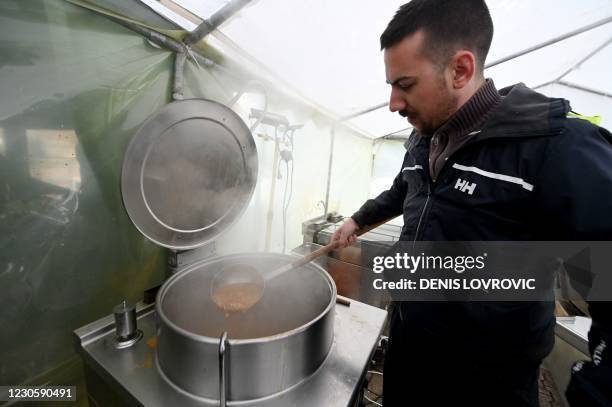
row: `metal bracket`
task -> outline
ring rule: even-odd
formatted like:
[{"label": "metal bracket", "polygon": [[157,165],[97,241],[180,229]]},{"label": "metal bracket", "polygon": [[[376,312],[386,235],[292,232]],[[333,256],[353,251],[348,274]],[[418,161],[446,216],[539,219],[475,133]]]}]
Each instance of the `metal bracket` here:
[{"label": "metal bracket", "polygon": [[167,260],[168,268],[170,275],[173,275],[183,268],[196,262],[216,255],[216,247],[214,241],[200,247],[188,250],[181,251],[179,250],[169,250]]},{"label": "metal bracket", "polygon": [[228,336],[227,331],[221,335],[219,343],[219,391],[220,407],[226,407],[227,403],[227,394],[229,386],[229,362],[227,361],[229,350]]}]

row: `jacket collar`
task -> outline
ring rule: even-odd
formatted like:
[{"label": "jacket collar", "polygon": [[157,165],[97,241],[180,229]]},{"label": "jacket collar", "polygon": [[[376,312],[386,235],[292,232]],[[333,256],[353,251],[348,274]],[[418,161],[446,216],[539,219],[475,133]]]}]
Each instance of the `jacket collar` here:
[{"label": "jacket collar", "polygon": [[523,82],[509,87],[504,88],[499,91],[503,99],[500,105],[493,111],[483,127],[481,138],[516,136],[527,137],[553,135],[559,134],[565,125],[567,113],[571,110],[568,100],[560,98],[550,98],[529,88]]},{"label": "jacket collar", "polygon": [[[492,138],[515,137],[552,136],[560,134],[567,120],[566,115],[571,109],[569,102],[562,98],[551,98],[532,90],[523,83],[519,83],[499,90],[499,93],[502,97],[502,101],[490,114],[479,133],[469,141],[466,145],[486,139]],[[407,150],[413,151],[418,145],[419,149],[428,149],[428,138],[421,136],[414,130],[404,145]]]}]

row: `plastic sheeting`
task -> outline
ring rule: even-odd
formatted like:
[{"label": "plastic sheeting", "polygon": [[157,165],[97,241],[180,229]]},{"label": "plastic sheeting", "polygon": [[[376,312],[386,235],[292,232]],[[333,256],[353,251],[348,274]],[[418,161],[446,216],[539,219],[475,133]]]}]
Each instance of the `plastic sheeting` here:
[{"label": "plastic sheeting", "polygon": [[[129,222],[121,202],[119,187],[121,163],[127,142],[147,116],[169,101],[174,54],[153,46],[141,37],[99,15],[63,1],[0,1],[0,249],[0,326],[6,327],[0,334],[0,383],[15,384],[43,381],[43,375],[74,358],[71,330],[110,312],[113,305],[123,298],[138,301],[143,289],[157,284],[164,278],[165,252],[144,239]],[[332,126],[336,126],[331,175],[329,209],[349,216],[364,200],[388,186],[398,170],[403,152],[400,142],[373,143],[345,126],[333,124],[329,112],[341,115],[384,101],[388,93],[376,38],[401,1],[382,4],[360,1],[324,3],[258,0],[222,27],[229,40],[216,32],[218,45],[236,42],[284,80],[277,89],[267,88],[269,111],[284,115],[291,124],[302,124],[291,140],[269,125],[260,124],[255,131],[260,171],[254,197],[241,219],[216,242],[219,254],[264,250],[268,221],[271,225],[271,251],[289,250],[301,242],[301,222],[324,213]],[[610,11],[610,3],[594,0],[580,4],[571,14],[556,2],[544,1],[551,13],[533,16],[523,3],[511,1],[490,3],[497,30],[490,61],[598,19]],[[612,34],[607,26],[569,41],[490,70],[498,86],[522,80],[533,86],[565,71]],[[185,97],[206,97],[226,104],[251,77],[236,78],[224,70],[206,68],[186,62]],[[584,86],[608,88],[609,47],[566,77]],[[406,121],[381,109],[349,122],[377,137],[408,126]],[[144,6],[110,0],[74,0],[102,6],[137,21],[167,29],[171,28]],[[603,114],[605,124],[609,114],[601,109],[606,97],[590,98],[553,84],[542,91],[576,100],[574,109],[586,115]],[[233,107],[247,123],[253,124],[250,108],[263,109],[262,92],[251,89]],[[275,136],[280,136],[284,158],[273,172]],[[315,104],[307,104],[290,96],[304,94]],[[555,29],[521,30],[539,23]]]},{"label": "plastic sheeting", "polygon": [[[0,7],[0,190],[0,327],[0,382],[6,384],[43,383],[74,384],[76,372],[64,372],[78,365],[71,331],[102,316],[110,314],[114,305],[124,298],[133,302],[140,300],[144,289],[161,283],[165,273],[165,252],[142,237],[128,220],[120,195],[120,176],[123,154],[131,137],[147,117],[169,101],[173,70],[173,53],[155,47],[141,37],[98,14],[65,1],[1,1]],[[255,131],[260,170],[254,197],[241,219],[216,242],[219,254],[263,250],[269,213],[271,213],[271,251],[288,250],[301,243],[301,221],[322,214],[328,176],[331,121],[328,117],[269,87],[267,110],[285,115],[290,123],[304,126],[295,132],[293,143],[281,139],[281,150],[292,150],[293,182],[289,182],[284,160],[273,174],[275,128],[261,124]],[[368,196],[372,140],[361,138],[341,125],[337,127],[331,176],[330,207],[348,213]],[[188,60],[185,73],[185,97],[204,97],[227,104],[250,78],[237,78],[223,69],[201,67]],[[251,109],[265,107],[260,90],[248,90],[233,108],[252,126]],[[275,178],[275,198],[270,201],[270,191]]]},{"label": "plastic sheeting", "polygon": [[[268,100],[268,111],[284,116],[291,125],[302,125],[293,134],[293,142],[283,136],[284,127],[275,128],[270,124],[260,124],[253,132],[258,151],[259,169],[257,185],[250,203],[245,212],[237,222],[216,241],[218,253],[252,252],[265,250],[268,216],[272,215],[269,251],[281,252],[284,246],[286,253],[303,242],[301,226],[305,220],[323,215],[329,169],[330,139],[333,122],[322,114],[286,97],[283,93],[269,87],[266,91]],[[329,210],[349,215],[368,197],[371,172],[371,161],[372,141],[362,137],[340,125],[336,125],[330,188]],[[185,98],[204,97],[228,104],[234,93],[245,91],[233,108],[250,127],[257,121],[251,115],[251,109],[265,109],[265,99],[259,85],[254,84],[245,88],[235,86],[253,78],[236,78],[224,70],[213,69],[207,70],[189,62],[185,74]],[[277,173],[273,173],[275,144],[274,137],[280,139],[279,150],[291,151],[291,160],[285,161],[278,157]],[[272,197],[273,178],[276,178]]]},{"label": "plastic sheeting", "polygon": [[[490,68],[485,71],[486,76],[493,78],[498,89],[519,82],[523,82],[533,88],[553,80],[565,74],[562,80],[599,91],[607,92],[612,95],[612,84],[611,75],[607,72],[611,69],[612,43],[598,53],[580,65],[576,66],[582,59],[599,47],[612,39],[612,23],[605,25],[505,63]],[[549,96],[562,97],[569,100],[573,110],[581,114],[589,116],[602,115],[602,127],[612,128],[612,116],[610,112],[611,99],[602,97],[592,93],[555,85],[553,93],[551,87],[543,87],[536,90]],[[576,68],[567,74],[572,67]]]},{"label": "plastic sheeting", "polygon": [[158,27],[164,29],[174,29],[178,28],[175,24],[162,17],[149,7],[143,7],[141,0],[85,0],[91,3],[103,7],[108,10],[123,16],[126,16],[134,20],[141,22],[150,26]]},{"label": "plastic sheeting", "polygon": [[[168,101],[171,53],[152,47],[142,38],[106,19],[63,1],[0,1],[0,146],[0,327],[0,383],[11,385],[46,382],[50,373],[56,381],[62,367],[79,365],[66,362],[75,358],[72,330],[111,312],[113,306],[123,299],[135,302],[141,299],[143,290],[159,284],[165,275],[166,253],[149,242],[136,231],[125,214],[119,190],[123,152],[132,134],[148,115]],[[67,384],[74,384],[74,378],[68,374]]]},{"label": "plastic sheeting", "polygon": [[[397,9],[405,0],[379,2],[373,3],[367,0],[339,0],[331,2],[322,0],[260,0],[220,27],[221,31],[234,43],[299,92],[335,114],[342,116],[388,101],[389,89],[385,81],[384,68],[378,38]],[[491,62],[603,19],[612,15],[612,2],[605,0],[592,0],[577,2],[569,0],[548,0],[536,1],[497,0],[488,2],[495,28],[495,34],[487,62]],[[612,22],[606,26],[561,42],[553,46],[505,63],[487,73],[502,87],[521,81],[534,86],[555,78],[611,37]],[[350,121],[373,137],[379,137],[407,126],[407,122],[383,109]],[[580,67],[573,75],[579,75],[581,85],[612,93],[610,86],[610,60],[601,55],[598,69],[592,69],[591,64]],[[598,112],[580,112],[591,116]],[[608,56],[612,46],[607,47]]]}]

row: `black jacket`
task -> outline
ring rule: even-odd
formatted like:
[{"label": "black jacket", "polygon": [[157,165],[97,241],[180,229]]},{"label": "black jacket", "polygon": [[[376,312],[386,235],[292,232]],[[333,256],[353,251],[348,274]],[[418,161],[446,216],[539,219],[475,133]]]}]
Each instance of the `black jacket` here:
[{"label": "black jacket", "polygon": [[[612,135],[606,130],[581,119],[566,117],[571,108],[566,100],[547,97],[519,84],[500,90],[503,100],[473,137],[450,157],[434,182],[428,171],[429,139],[414,134],[406,144],[407,151],[400,171],[389,190],[366,202],[352,217],[361,226],[369,225],[394,215],[403,214],[404,222],[400,240],[449,241],[612,240]],[[403,316],[415,328],[414,335],[423,334],[425,343],[433,343],[445,336],[474,347],[474,357],[500,358],[508,356],[539,360],[551,351],[554,339],[553,303],[458,303],[450,304],[412,303],[402,306]],[[599,328],[610,335],[609,325]],[[591,309],[608,305],[591,303]]]},{"label": "black jacket", "polygon": [[363,205],[352,217],[361,226],[372,224],[394,215],[402,214],[405,220],[400,240],[453,240],[498,241],[551,240],[612,240],[612,136],[607,130],[580,119],[565,117],[571,108],[566,100],[548,98],[520,84],[500,91],[504,98],[478,133],[450,157],[434,184],[428,170],[429,139],[414,135],[406,144],[407,150],[402,167],[391,188]]}]

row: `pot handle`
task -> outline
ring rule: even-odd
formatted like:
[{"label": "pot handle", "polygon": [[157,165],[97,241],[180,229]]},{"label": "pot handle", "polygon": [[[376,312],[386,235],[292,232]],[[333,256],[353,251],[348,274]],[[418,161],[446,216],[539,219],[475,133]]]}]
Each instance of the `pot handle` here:
[{"label": "pot handle", "polygon": [[220,407],[226,407],[227,403],[227,395],[229,376],[229,367],[228,365],[229,361],[227,361],[229,351],[228,346],[229,344],[227,338],[227,331],[221,335],[219,343],[219,387]]}]

